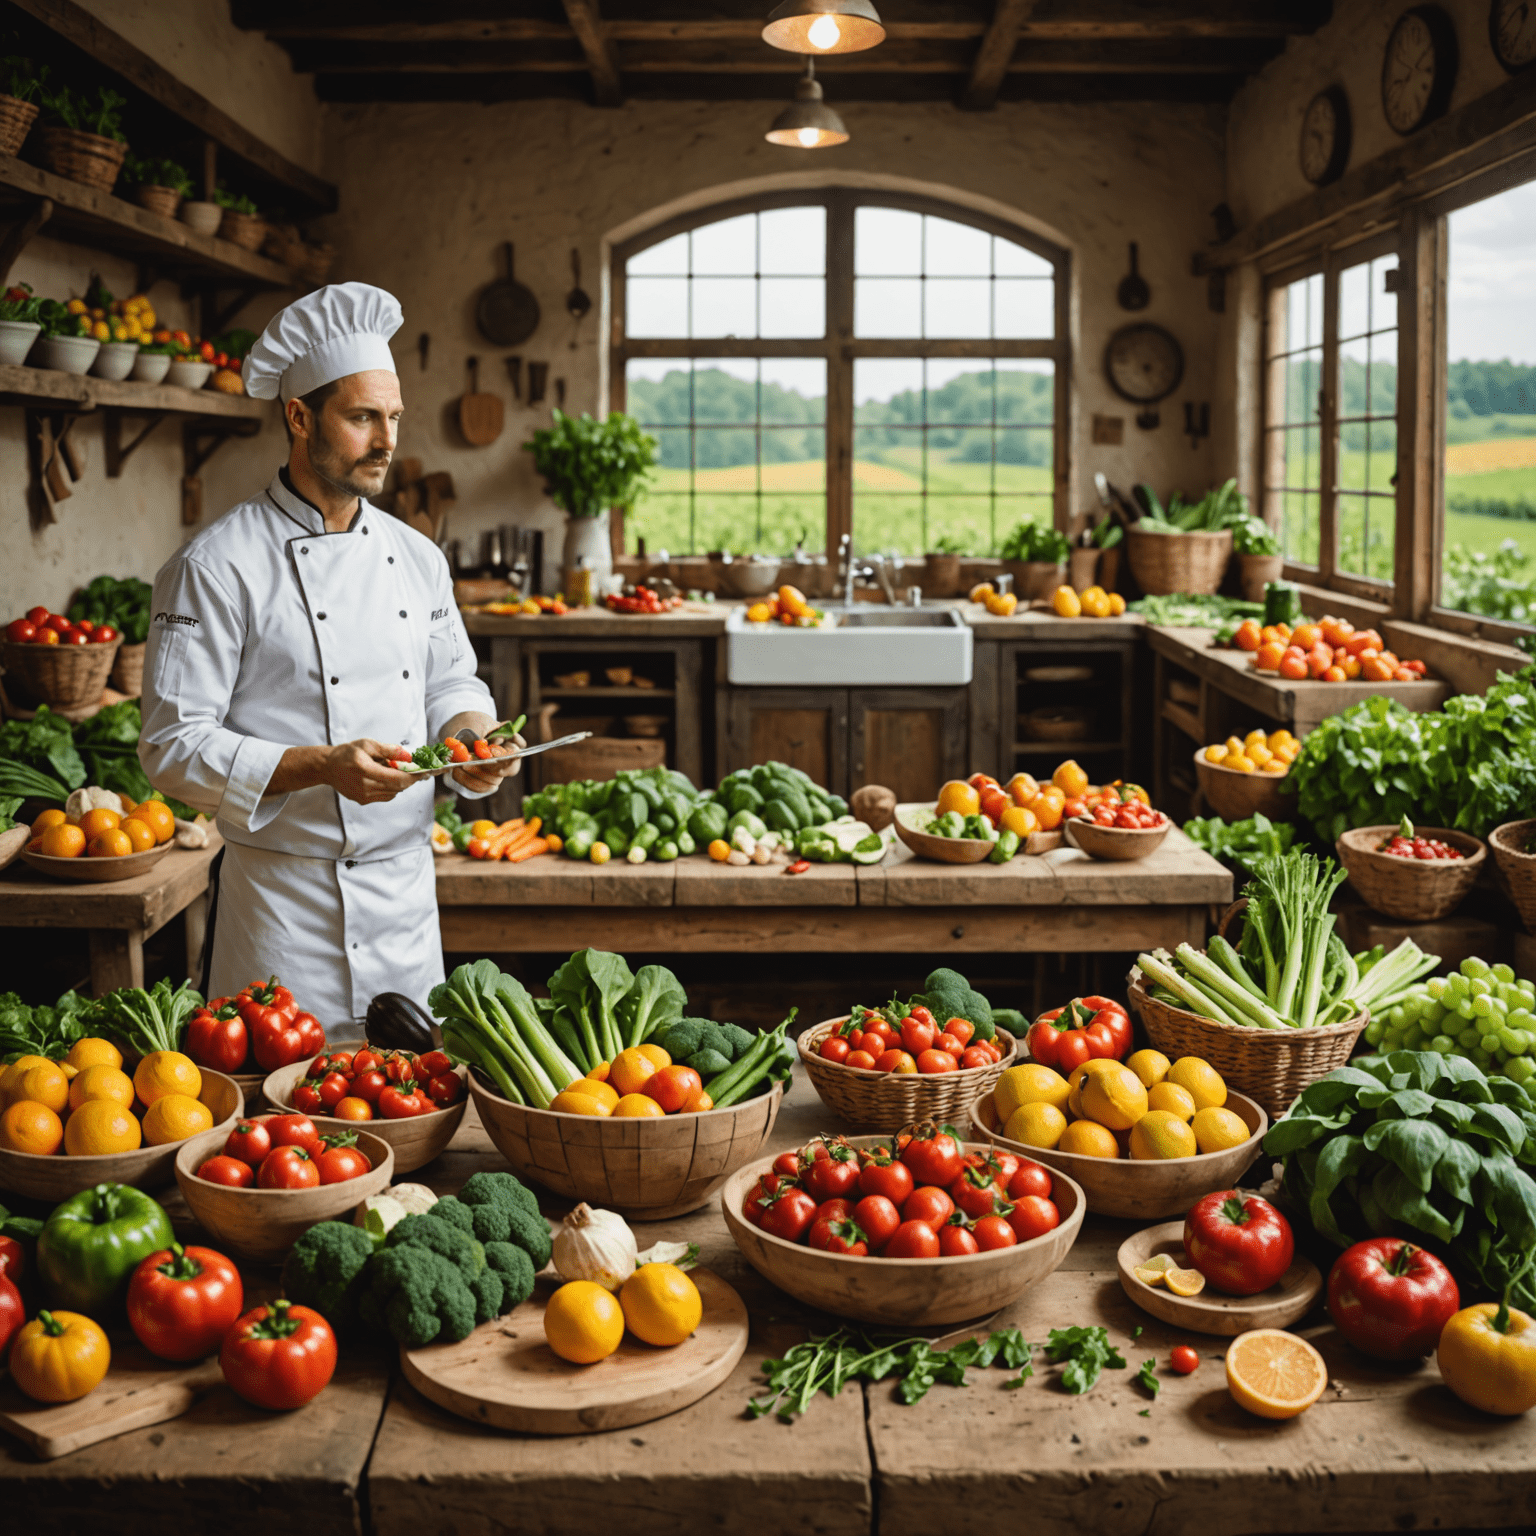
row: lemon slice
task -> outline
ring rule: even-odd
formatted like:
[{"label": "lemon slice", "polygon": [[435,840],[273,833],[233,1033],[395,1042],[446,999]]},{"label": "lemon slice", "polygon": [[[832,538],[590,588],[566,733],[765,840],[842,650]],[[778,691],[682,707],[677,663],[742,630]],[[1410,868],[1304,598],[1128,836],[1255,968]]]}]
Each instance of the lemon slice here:
[{"label": "lemon slice", "polygon": [[1158,1253],[1148,1258],[1138,1267],[1161,1272],[1166,1272],[1178,1267],[1177,1263],[1169,1253]]},{"label": "lemon slice", "polygon": [[1205,1288],[1205,1276],[1196,1270],[1173,1267],[1166,1272],[1165,1282],[1168,1289],[1173,1293],[1182,1297],[1191,1297],[1197,1295]]},{"label": "lemon slice", "polygon": [[1167,1271],[1163,1269],[1144,1266],[1138,1266],[1132,1271],[1137,1279],[1150,1287],[1157,1287],[1163,1285],[1166,1277]]},{"label": "lemon slice", "polygon": [[1327,1383],[1327,1368],[1317,1349],[1296,1335],[1277,1329],[1257,1329],[1241,1335],[1230,1344],[1225,1361],[1229,1390],[1235,1401],[1250,1412],[1269,1419],[1293,1419],[1319,1398]]}]

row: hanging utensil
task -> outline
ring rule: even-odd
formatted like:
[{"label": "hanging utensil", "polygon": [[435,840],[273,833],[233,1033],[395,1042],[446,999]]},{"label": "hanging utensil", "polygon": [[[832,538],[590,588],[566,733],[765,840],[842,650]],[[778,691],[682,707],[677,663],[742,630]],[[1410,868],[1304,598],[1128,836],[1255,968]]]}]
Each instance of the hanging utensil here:
[{"label": "hanging utensil", "polygon": [[589,313],[593,303],[581,285],[581,268],[579,251],[573,248],[571,252],[571,263],[573,279],[573,287],[566,297],[565,302],[566,310],[573,320],[578,323]]},{"label": "hanging utensil", "polygon": [[522,358],[518,355],[509,355],[504,360],[515,400],[522,400]]},{"label": "hanging utensil", "polygon": [[541,403],[545,397],[549,366],[548,362],[530,362],[528,370],[528,389],[527,404],[534,405]]},{"label": "hanging utensil", "polygon": [[478,377],[478,358],[472,356],[467,359],[469,378],[469,390],[460,397],[458,404],[458,422],[464,438],[473,446],[484,446],[496,440],[504,426],[504,406],[500,397],[479,392]]},{"label": "hanging utensil", "polygon": [[1130,272],[1121,281],[1117,290],[1117,300],[1122,308],[1129,311],[1137,311],[1146,308],[1150,300],[1150,289],[1138,270],[1138,245],[1132,241],[1129,245]]},{"label": "hanging utensil", "polygon": [[540,320],[540,308],[534,293],[514,279],[514,245],[507,241],[504,247],[507,271],[506,277],[493,282],[481,291],[476,303],[475,319],[478,330],[487,340],[500,347],[518,346],[535,332]]},{"label": "hanging utensil", "polygon": [[427,371],[430,346],[430,335],[426,332],[421,332],[418,338],[417,347],[421,371]]}]

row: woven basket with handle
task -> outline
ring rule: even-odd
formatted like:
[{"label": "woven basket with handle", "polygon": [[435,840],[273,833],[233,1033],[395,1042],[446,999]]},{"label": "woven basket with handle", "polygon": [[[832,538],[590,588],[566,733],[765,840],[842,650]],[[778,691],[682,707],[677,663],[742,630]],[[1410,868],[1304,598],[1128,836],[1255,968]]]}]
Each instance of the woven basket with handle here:
[{"label": "woven basket with handle", "polygon": [[1502,881],[1528,932],[1536,934],[1536,854],[1526,849],[1536,831],[1536,821],[1528,819],[1506,823],[1494,829],[1487,839]]},{"label": "woven basket with handle", "polygon": [[5,93],[0,93],[0,153],[11,157],[17,154],[39,112],[38,106],[34,103],[22,101]]},{"label": "woven basket with handle", "polygon": [[997,1064],[937,1074],[881,1073],[828,1061],[817,1054],[823,1040],[848,1017],[844,1016],[813,1026],[798,1038],[799,1054],[814,1087],[824,1102],[853,1130],[874,1133],[894,1133],[912,1122],[928,1119],[964,1126],[970,1105],[981,1095],[990,1091],[1006,1068],[1014,1063],[1018,1048],[1013,1036],[1001,1029],[996,1036],[1004,1054]]},{"label": "woven basket with handle", "polygon": [[31,697],[50,706],[71,706],[93,704],[100,700],[121,643],[120,637],[108,643],[73,646],[48,646],[7,641],[0,645],[0,666]]},{"label": "woven basket with handle", "polygon": [[1230,530],[1170,534],[1145,531],[1132,527],[1126,537],[1127,554],[1131,570],[1144,593],[1155,595],[1178,593],[1215,594],[1220,587],[1231,555],[1232,535]]}]

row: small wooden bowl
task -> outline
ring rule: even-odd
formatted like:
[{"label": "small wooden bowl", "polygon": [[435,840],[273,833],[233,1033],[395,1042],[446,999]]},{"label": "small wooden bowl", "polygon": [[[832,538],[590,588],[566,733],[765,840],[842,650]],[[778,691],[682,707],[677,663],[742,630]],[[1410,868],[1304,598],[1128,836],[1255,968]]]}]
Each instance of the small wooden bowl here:
[{"label": "small wooden bowl", "polygon": [[[324,1115],[309,1114],[322,1136],[348,1130],[366,1130],[389,1144],[394,1152],[394,1172],[398,1176],[418,1169],[439,1155],[448,1145],[464,1117],[468,1102],[467,1096],[453,1106],[411,1119],[395,1120],[377,1118],[371,1121],[357,1122]],[[292,1093],[307,1074],[312,1057],[270,1073],[263,1081],[262,1094],[277,1113],[293,1112]],[[329,1044],[326,1050],[354,1052],[363,1048],[364,1041]],[[466,1068],[456,1068],[461,1080],[467,1076]]]},{"label": "small wooden bowl", "polygon": [[165,854],[174,848],[174,840],[169,840],[153,848],[119,857],[88,857],[64,858],[44,855],[23,849],[20,856],[25,863],[42,873],[57,878],[86,882],[102,883],[122,881],[144,874]]},{"label": "small wooden bowl", "polygon": [[[178,1151],[200,1137],[156,1147],[143,1146],[130,1152],[74,1157],[62,1153],[42,1155],[0,1149],[0,1189],[34,1199],[58,1202],[101,1183],[123,1183],[149,1191],[165,1187],[173,1181]],[[201,1067],[202,1085],[199,1096],[214,1115],[214,1127],[200,1136],[223,1139],[244,1112],[243,1097],[236,1083],[229,1076]]]},{"label": "small wooden bowl", "polygon": [[385,1190],[394,1172],[394,1154],[388,1143],[364,1130],[358,1133],[357,1147],[373,1165],[370,1173],[343,1182],[298,1190],[236,1189],[199,1179],[195,1169],[221,1150],[228,1131],[223,1127],[183,1142],[175,1157],[175,1178],[195,1219],[210,1235],[216,1248],[253,1263],[279,1264],[300,1235],[319,1221],[346,1219],[365,1198]]},{"label": "small wooden bowl", "polygon": [[1209,762],[1202,747],[1194,753],[1194,765],[1199,786],[1212,812],[1228,821],[1240,821],[1261,813],[1272,820],[1288,820],[1296,814],[1296,799],[1281,792],[1289,774],[1244,773]]},{"label": "small wooden bowl", "polygon": [[[1069,1175],[1055,1174],[1053,1196],[1062,1220],[1051,1232],[1008,1248],[972,1255],[926,1259],[890,1259],[833,1255],[775,1237],[750,1224],[739,1211],[755,1179],[772,1167],[772,1157],[754,1162],[732,1174],[721,1193],[721,1205],[729,1231],[749,1263],[776,1286],[808,1305],[868,1324],[915,1327],[956,1323],[997,1311],[1058,1268],[1078,1235],[1087,1205],[1083,1190]],[[965,1150],[986,1151],[985,1145],[967,1144]],[[873,1145],[880,1138],[865,1138],[855,1144]]]},{"label": "small wooden bowl", "polygon": [[997,839],[949,838],[920,832],[905,819],[918,815],[931,816],[935,812],[936,802],[899,804],[896,809],[895,824],[898,837],[919,857],[952,864],[969,864],[978,863],[988,858]]},{"label": "small wooden bowl", "polygon": [[1346,831],[1336,842],[1337,853],[1360,897],[1374,910],[1399,921],[1426,922],[1442,919],[1455,910],[1476,882],[1486,860],[1486,845],[1468,833],[1436,827],[1418,827],[1418,834],[1445,842],[1463,853],[1462,859],[1423,861],[1378,852],[1379,845],[1399,830],[1394,826],[1373,826]]},{"label": "small wooden bowl", "polygon": [[1062,823],[1065,842],[1095,859],[1121,862],[1147,858],[1161,846],[1173,824],[1171,818],[1160,827],[1144,829],[1112,828],[1095,825],[1090,819],[1074,818]]},{"label": "small wooden bowl", "polygon": [[651,1221],[670,1219],[701,1207],[743,1163],[757,1155],[771,1132],[785,1091],[781,1083],[725,1109],[652,1118],[611,1118],[558,1113],[515,1104],[482,1085],[471,1071],[468,1086],[487,1134],[518,1176],[567,1199],[613,1209],[630,1220]]},{"label": "small wooden bowl", "polygon": [[1182,1215],[1204,1194],[1232,1187],[1259,1155],[1270,1120],[1261,1105],[1229,1088],[1225,1107],[1234,1111],[1250,1129],[1250,1137],[1238,1146],[1225,1151],[1182,1158],[1153,1160],[1107,1159],[1030,1146],[1004,1137],[997,1125],[990,1091],[977,1099],[970,1109],[970,1123],[980,1135],[1000,1146],[1073,1178],[1085,1191],[1088,1209],[1099,1215],[1146,1220]]}]

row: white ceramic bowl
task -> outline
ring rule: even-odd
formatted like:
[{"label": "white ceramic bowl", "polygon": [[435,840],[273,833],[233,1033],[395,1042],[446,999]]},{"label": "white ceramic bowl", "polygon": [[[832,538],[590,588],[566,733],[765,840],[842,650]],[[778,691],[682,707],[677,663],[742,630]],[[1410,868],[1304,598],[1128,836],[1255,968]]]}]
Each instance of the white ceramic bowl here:
[{"label": "white ceramic bowl", "polygon": [[41,330],[40,325],[34,322],[0,321],[0,365],[22,365]]},{"label": "white ceramic bowl", "polygon": [[113,381],[120,381],[128,378],[133,368],[139,352],[137,342],[112,342],[102,344],[90,371],[93,376]]},{"label": "white ceramic bowl", "polygon": [[218,203],[192,200],[182,202],[177,216],[180,221],[186,224],[196,233],[207,236],[214,235],[222,222],[224,211]]},{"label": "white ceramic bowl", "polygon": [[212,372],[212,365],[206,362],[174,359],[170,363],[167,373],[167,382],[175,386],[196,390],[202,389]]},{"label": "white ceramic bowl", "polygon": [[131,376],[135,381],[156,384],[164,382],[172,360],[168,353],[155,353],[139,350],[132,367]]},{"label": "white ceramic bowl", "polygon": [[100,342],[94,338],[75,336],[40,337],[32,347],[28,360],[30,366],[83,375],[89,371],[101,346]]}]

